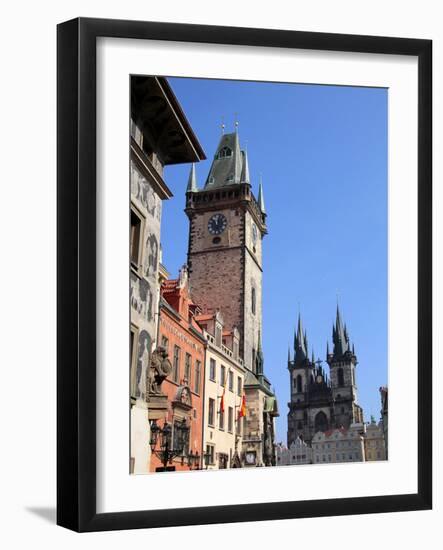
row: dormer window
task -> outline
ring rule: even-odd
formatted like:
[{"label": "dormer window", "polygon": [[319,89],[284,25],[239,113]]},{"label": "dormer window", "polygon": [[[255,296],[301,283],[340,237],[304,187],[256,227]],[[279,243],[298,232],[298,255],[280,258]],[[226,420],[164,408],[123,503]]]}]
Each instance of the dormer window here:
[{"label": "dormer window", "polygon": [[221,149],[220,150],[217,156],[217,159],[221,159],[232,156],[232,150],[228,147],[226,146]]},{"label": "dormer window", "polygon": [[230,182],[234,180],[234,178],[233,174],[230,174],[226,179],[226,181]]}]

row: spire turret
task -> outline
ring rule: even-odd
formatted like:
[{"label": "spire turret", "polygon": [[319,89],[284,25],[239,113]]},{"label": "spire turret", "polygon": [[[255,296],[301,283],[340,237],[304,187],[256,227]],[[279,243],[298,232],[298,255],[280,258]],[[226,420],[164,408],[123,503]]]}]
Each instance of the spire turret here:
[{"label": "spire turret", "polygon": [[333,354],[338,357],[343,356],[346,352],[350,351],[350,341],[346,326],[343,324],[340,311],[338,304],[337,303],[336,318],[336,322],[334,327],[333,325]]},{"label": "spire turret", "polygon": [[300,314],[299,313],[298,319],[297,332],[296,330],[294,345],[295,356],[294,359],[296,363],[300,363],[306,360],[308,356],[307,339],[306,333],[303,329],[303,327]]},{"label": "spire turret", "polygon": [[190,192],[197,192],[198,190],[197,184],[196,177],[195,163],[192,163],[188,180],[187,190],[185,191]]},{"label": "spire turret", "polygon": [[242,160],[242,164],[241,177],[240,179],[241,183],[250,183],[250,179],[249,168],[247,150],[241,151]]},{"label": "spire turret", "polygon": [[260,375],[263,374],[264,360],[262,348],[261,335],[261,329],[259,329],[258,336],[258,342],[256,356],[256,374]]},{"label": "spire turret", "polygon": [[258,203],[262,214],[266,215],[264,200],[263,186],[261,174],[260,176],[259,188],[258,195]]}]

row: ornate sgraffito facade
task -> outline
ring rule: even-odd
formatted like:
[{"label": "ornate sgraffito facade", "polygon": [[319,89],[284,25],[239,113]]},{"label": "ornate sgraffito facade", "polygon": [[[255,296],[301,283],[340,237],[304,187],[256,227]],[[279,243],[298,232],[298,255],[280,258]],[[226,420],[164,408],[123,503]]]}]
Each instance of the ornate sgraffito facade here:
[{"label": "ornate sgraffito facade", "polygon": [[[130,190],[131,194],[130,229],[130,310],[131,314],[130,347],[131,429],[130,472],[135,473],[147,473],[149,469],[150,452],[149,445],[149,420],[148,413],[150,398],[148,389],[151,364],[157,345],[158,310],[160,286],[159,280],[160,232],[162,209],[162,201],[172,196],[163,178],[164,165],[179,163],[197,162],[205,156],[168,83],[164,78],[135,76],[131,78]],[[158,394],[154,400],[159,400]]]},{"label": "ornate sgraffito facade", "polygon": [[336,322],[333,328],[333,352],[329,353],[329,343],[327,347],[326,360],[329,366],[330,379],[322,366],[320,361],[315,360],[314,353],[309,359],[307,335],[303,328],[300,315],[294,341],[294,357],[288,356],[288,368],[290,375],[291,399],[289,404],[287,441],[289,446],[299,437],[310,445],[316,432],[325,432],[331,429],[340,428],[348,429],[353,423],[363,423],[363,410],[357,403],[356,369],[357,359],[354,349],[350,342],[346,326],[342,321],[340,312],[337,306]]},{"label": "ornate sgraffito facade", "polygon": [[212,314],[219,311],[223,317],[225,330],[229,332],[236,330],[239,334],[239,355],[242,360],[246,375],[244,387],[247,411],[243,421],[242,459],[245,466],[272,465],[275,461],[274,438],[274,417],[278,415],[276,399],[263,369],[263,354],[261,348],[262,312],[262,240],[267,232],[262,183],[260,182],[257,198],[253,194],[250,178],[247,153],[240,148],[238,132],[222,135],[203,189],[198,189],[195,168],[191,168],[186,195],[186,212],[190,221],[188,259],[191,292],[194,300],[201,306],[203,314]]}]

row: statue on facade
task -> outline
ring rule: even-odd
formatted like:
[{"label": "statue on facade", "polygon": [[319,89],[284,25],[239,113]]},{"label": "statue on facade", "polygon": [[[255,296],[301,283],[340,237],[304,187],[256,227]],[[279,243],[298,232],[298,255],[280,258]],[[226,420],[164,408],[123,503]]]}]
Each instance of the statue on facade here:
[{"label": "statue on facade", "polygon": [[273,426],[272,419],[268,413],[265,413],[264,424],[264,440],[263,459],[266,466],[271,466],[275,465],[275,456],[274,458],[275,450],[273,440]]},{"label": "statue on facade", "polygon": [[168,358],[168,353],[164,347],[159,346],[152,354],[147,375],[147,391],[148,395],[162,395],[161,386],[163,382],[172,371],[172,365]]}]

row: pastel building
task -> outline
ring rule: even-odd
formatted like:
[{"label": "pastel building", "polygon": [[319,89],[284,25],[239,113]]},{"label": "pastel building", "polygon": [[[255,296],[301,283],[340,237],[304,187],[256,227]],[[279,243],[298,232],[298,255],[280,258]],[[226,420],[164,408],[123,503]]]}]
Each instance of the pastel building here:
[{"label": "pastel building", "polygon": [[204,374],[205,398],[203,429],[203,447],[206,455],[204,463],[204,467],[208,469],[220,469],[241,467],[241,456],[244,414],[243,410],[245,369],[242,360],[239,355],[239,333],[235,327],[231,330],[225,330],[223,316],[218,310],[213,313],[197,315],[196,319],[202,328],[207,347]]},{"label": "pastel building", "polygon": [[343,428],[339,428],[328,430],[324,432],[319,431],[314,436],[312,440],[313,464],[326,463],[357,462],[361,462],[365,460],[365,454],[364,437],[365,425],[361,423],[356,424],[352,424],[349,429]]},{"label": "pastel building", "polygon": [[282,443],[276,446],[276,466],[291,465],[300,465],[312,463],[312,448],[305,443],[301,438],[297,437],[297,439],[288,447]]},{"label": "pastel building", "polygon": [[364,435],[365,457],[365,461],[373,461],[386,460],[387,458],[383,428],[383,424],[381,421],[378,425],[372,417],[371,422],[366,425],[366,430]]}]

